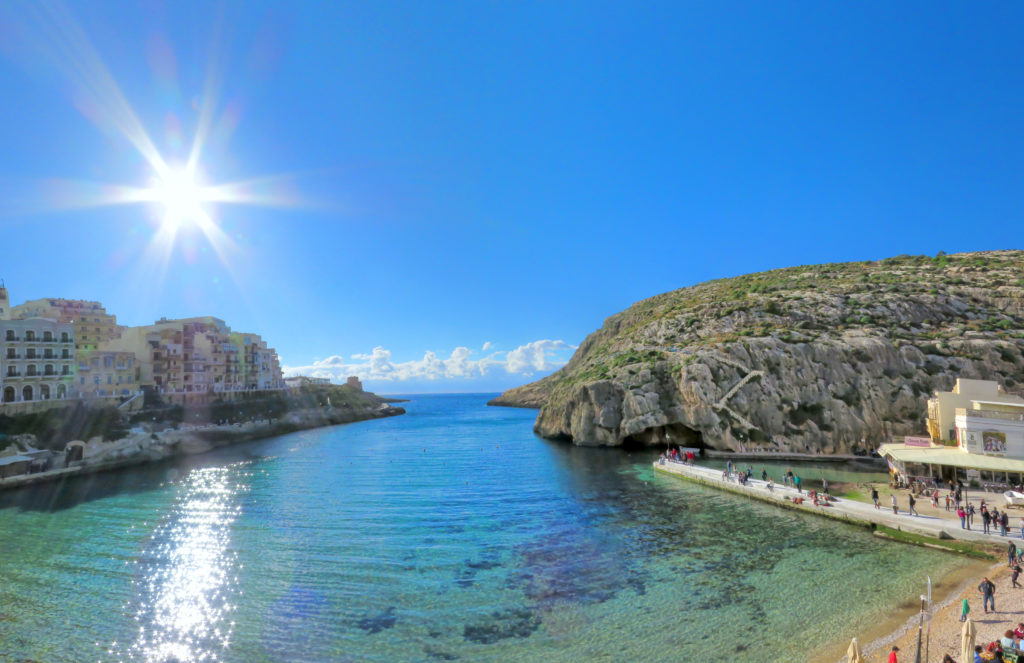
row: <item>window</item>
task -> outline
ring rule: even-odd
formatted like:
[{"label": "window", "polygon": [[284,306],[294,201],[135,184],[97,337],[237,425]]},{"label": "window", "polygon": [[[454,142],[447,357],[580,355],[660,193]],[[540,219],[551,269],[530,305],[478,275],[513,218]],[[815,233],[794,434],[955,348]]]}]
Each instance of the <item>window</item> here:
[{"label": "window", "polygon": [[112,384],[112,376],[108,375],[107,378],[107,385]]},{"label": "window", "polygon": [[10,359],[16,358],[15,348],[8,348],[7,351],[7,358]]},{"label": "window", "polygon": [[85,379],[86,378],[82,377],[80,379],[80,384],[83,385],[85,384]]},{"label": "window", "polygon": [[30,342],[35,341],[35,332],[33,331],[26,331],[25,334],[25,340]]},{"label": "window", "polygon": [[113,364],[113,362],[112,358],[108,356],[104,358],[104,364],[105,368],[111,368]]},{"label": "window", "polygon": [[15,334],[13,330],[7,330],[6,333],[6,340],[11,341],[15,340]]},{"label": "window", "polygon": [[61,341],[64,342],[69,342],[69,336],[67,332],[62,332],[61,337]]}]

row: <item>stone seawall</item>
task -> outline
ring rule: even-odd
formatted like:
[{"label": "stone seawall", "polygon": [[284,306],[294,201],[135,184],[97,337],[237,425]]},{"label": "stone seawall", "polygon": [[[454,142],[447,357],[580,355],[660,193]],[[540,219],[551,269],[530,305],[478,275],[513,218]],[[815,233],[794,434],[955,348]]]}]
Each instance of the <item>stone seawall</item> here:
[{"label": "stone seawall", "polygon": [[62,480],[69,477],[121,469],[182,456],[199,454],[230,445],[316,428],[400,415],[406,413],[402,407],[383,406],[361,411],[328,408],[312,409],[292,412],[278,420],[219,425],[187,426],[151,434],[138,434],[110,442],[98,442],[87,445],[84,460],[69,467],[0,479],[0,491],[34,484]]},{"label": "stone seawall", "polygon": [[[656,461],[653,466],[655,471],[786,508],[812,513],[872,529],[882,526],[909,533],[937,539],[954,539],[980,545],[1005,544],[1008,539],[995,534],[987,535],[980,531],[961,529],[956,521],[926,516],[911,516],[902,511],[897,515],[884,505],[882,509],[875,509],[872,505],[844,498],[829,502],[829,506],[815,506],[808,496],[808,490],[799,495],[796,489],[776,484],[773,491],[768,490],[767,483],[756,479],[751,479],[747,485],[741,485],[734,478],[723,479],[721,470],[669,461],[663,463]],[[803,504],[794,503],[794,499],[803,496]]]}]

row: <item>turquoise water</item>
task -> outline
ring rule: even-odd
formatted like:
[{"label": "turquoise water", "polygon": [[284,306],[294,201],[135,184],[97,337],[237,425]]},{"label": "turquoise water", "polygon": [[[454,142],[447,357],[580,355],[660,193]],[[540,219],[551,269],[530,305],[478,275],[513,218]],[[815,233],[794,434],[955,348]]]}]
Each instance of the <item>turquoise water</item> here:
[{"label": "turquoise water", "polygon": [[531,433],[535,411],[485,407],[487,395],[415,396],[405,416],[292,434],[128,473],[113,473],[0,495],[0,661],[267,661],[699,661],[713,652],[734,661],[805,661],[809,643],[855,636],[894,604],[921,594],[926,573],[935,577],[960,563],[940,552],[878,541],[861,529],[756,503],[652,473],[652,453],[580,448],[541,440]]}]

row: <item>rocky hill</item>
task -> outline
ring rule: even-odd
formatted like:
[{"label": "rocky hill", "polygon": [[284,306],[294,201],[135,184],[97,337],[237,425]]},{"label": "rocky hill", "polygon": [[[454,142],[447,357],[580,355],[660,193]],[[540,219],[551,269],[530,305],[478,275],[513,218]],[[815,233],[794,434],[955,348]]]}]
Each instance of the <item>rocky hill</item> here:
[{"label": "rocky hill", "polygon": [[997,380],[1011,393],[1024,391],[1024,251],[1000,251],[936,256],[902,256],[876,261],[794,267],[703,283],[646,299],[607,319],[603,327],[588,336],[565,367],[544,380],[508,391],[491,404],[541,408],[534,430],[546,437],[569,439],[580,445],[653,445],[670,443],[733,450],[765,449],[841,453],[863,450],[895,435],[923,433],[927,397],[935,390],[950,390],[957,377]]}]

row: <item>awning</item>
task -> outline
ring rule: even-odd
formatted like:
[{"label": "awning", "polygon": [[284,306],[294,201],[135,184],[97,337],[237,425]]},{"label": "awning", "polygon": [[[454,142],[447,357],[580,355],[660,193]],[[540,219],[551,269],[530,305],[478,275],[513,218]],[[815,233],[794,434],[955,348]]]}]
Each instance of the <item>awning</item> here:
[{"label": "awning", "polygon": [[903,463],[916,463],[949,466],[990,471],[1019,473],[1024,471],[1024,460],[977,454],[965,452],[955,447],[908,447],[903,444],[882,444],[878,450],[879,455]]},{"label": "awning", "polygon": [[33,459],[30,457],[19,455],[13,455],[0,458],[0,466],[5,466],[11,464],[22,462],[31,462]]}]

